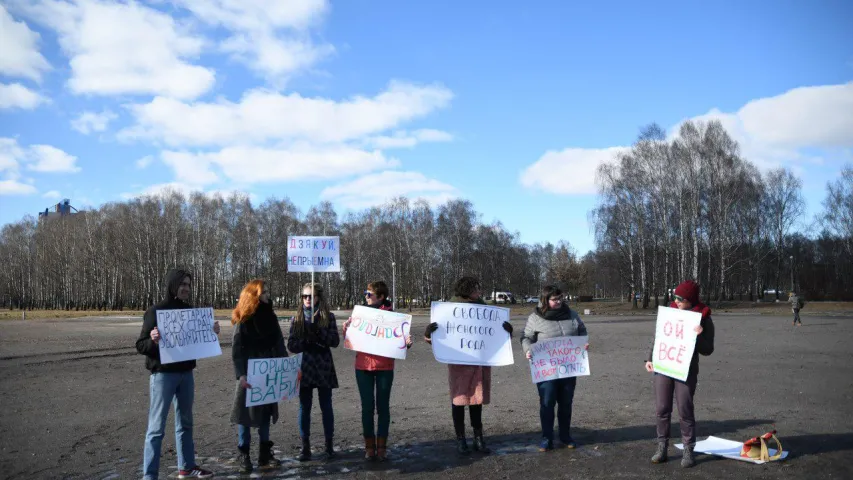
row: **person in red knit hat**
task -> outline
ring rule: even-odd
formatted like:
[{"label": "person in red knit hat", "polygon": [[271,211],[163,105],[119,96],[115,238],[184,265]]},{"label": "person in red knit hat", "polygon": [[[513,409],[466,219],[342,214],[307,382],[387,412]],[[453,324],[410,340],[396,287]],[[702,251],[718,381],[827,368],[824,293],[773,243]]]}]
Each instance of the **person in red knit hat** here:
[{"label": "person in red knit hat", "polygon": [[[651,458],[652,463],[662,463],[667,461],[670,426],[674,395],[679,414],[682,439],[684,447],[681,465],[687,469],[695,464],[693,453],[696,441],[694,409],[694,396],[697,384],[699,355],[707,356],[712,354],[714,349],[714,326],[711,316],[711,309],[702,303],[699,298],[699,285],[693,281],[684,281],[674,291],[674,301],[669,307],[701,313],[702,317],[699,326],[695,328],[697,335],[696,345],[686,381],[681,381],[658,373],[654,374],[654,386],[656,397],[657,438],[658,444],[656,452]],[[645,362],[645,368],[649,373],[654,373],[652,360],[653,345]]]}]

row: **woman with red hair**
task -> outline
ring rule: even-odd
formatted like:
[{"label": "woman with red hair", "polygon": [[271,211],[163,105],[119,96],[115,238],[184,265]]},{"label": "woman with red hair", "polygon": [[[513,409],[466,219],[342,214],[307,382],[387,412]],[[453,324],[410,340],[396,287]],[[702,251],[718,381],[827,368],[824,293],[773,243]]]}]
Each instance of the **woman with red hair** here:
[{"label": "woman with red hair", "polygon": [[272,358],[288,356],[280,326],[271,304],[268,288],[263,280],[256,279],[251,281],[243,288],[237,305],[232,314],[232,322],[234,326],[232,346],[232,357],[237,384],[230,422],[238,425],[238,449],[240,453],[240,473],[251,473],[253,468],[250,456],[251,428],[257,428],[260,441],[258,461],[259,467],[268,466],[277,467],[281,462],[273,456],[272,447],[274,443],[269,440],[270,422],[276,423],[279,415],[277,403],[246,407],[246,390],[252,387],[247,381],[248,360],[255,358]]},{"label": "woman with red hair", "polygon": [[[674,301],[669,307],[701,313],[702,317],[699,326],[694,329],[697,334],[695,349],[690,365],[686,381],[681,381],[658,373],[654,374],[654,386],[656,397],[657,431],[658,448],[651,458],[651,463],[662,463],[667,461],[670,432],[670,424],[674,397],[679,412],[682,439],[684,446],[681,467],[688,468],[695,465],[693,451],[696,441],[694,409],[694,396],[698,380],[699,355],[708,356],[712,354],[714,349],[714,326],[711,316],[711,309],[702,303],[699,298],[699,285],[693,281],[684,281],[674,290]],[[650,373],[654,372],[653,359],[654,342],[645,363],[646,370]]]}]

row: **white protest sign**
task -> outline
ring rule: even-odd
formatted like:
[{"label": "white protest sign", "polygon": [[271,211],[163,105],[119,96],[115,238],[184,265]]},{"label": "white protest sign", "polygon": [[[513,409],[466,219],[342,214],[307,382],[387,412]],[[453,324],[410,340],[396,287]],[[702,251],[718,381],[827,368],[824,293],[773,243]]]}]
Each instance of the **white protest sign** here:
[{"label": "white protest sign", "polygon": [[409,335],[412,317],[411,315],[376,309],[363,306],[356,306],[351,314],[352,320],[347,330],[344,342],[344,348],[356,351],[398,359],[405,359],[407,351],[405,337]]},{"label": "white protest sign", "polygon": [[196,308],[193,309],[157,310],[157,327],[161,338],[159,342],[160,362],[165,364],[222,355],[218,336],[213,331],[214,316],[212,308]]},{"label": "white protest sign", "polygon": [[509,320],[509,308],[467,303],[433,302],[431,306],[431,322],[438,323],[439,328],[430,336],[434,355],[437,361],[442,363],[487,366],[499,366],[510,365],[514,362],[509,333],[503,329],[503,323]]},{"label": "white protest sign", "polygon": [[246,393],[246,407],[266,404],[277,403],[283,400],[289,400],[298,397],[301,379],[301,371],[302,353],[288,357],[257,359],[249,359],[246,382],[251,386]]},{"label": "white protest sign", "polygon": [[338,236],[289,236],[287,246],[287,263],[289,272],[340,272],[340,245]]},{"label": "white protest sign", "polygon": [[531,375],[534,383],[539,383],[545,381],[580,376],[590,376],[588,352],[584,347],[588,342],[588,336],[565,336],[544,339],[532,344],[530,350],[532,357],[530,361]]},{"label": "white protest sign", "polygon": [[659,306],[656,328],[655,342],[653,352],[653,364],[655,372],[683,381],[687,378],[695,347],[697,335],[694,329],[699,326],[702,318],[701,313],[667,307]]}]

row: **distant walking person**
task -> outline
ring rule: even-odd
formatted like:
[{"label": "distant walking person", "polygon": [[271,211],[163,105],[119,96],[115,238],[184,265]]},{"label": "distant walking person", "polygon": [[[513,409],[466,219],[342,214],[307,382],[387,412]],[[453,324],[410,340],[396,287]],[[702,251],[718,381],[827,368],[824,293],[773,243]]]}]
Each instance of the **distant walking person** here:
[{"label": "distant walking person", "polygon": [[[686,381],[681,381],[658,373],[654,373],[654,386],[656,397],[657,431],[658,446],[656,452],[651,458],[651,463],[662,463],[668,460],[668,444],[670,436],[670,426],[674,394],[680,418],[681,432],[684,447],[681,467],[688,468],[694,466],[695,462],[693,455],[696,439],[694,409],[694,396],[697,384],[698,374],[699,355],[707,356],[712,354],[714,349],[714,325],[711,318],[711,309],[699,301],[699,285],[692,281],[686,281],[677,286],[674,293],[674,301],[669,307],[701,313],[702,317],[699,326],[694,330],[698,334]],[[650,373],[654,372],[653,359],[654,342],[645,363],[645,369]]]},{"label": "distant walking person", "polygon": [[[390,398],[394,375],[395,359],[362,352],[357,352],[355,360],[355,374],[361,400],[361,409],[363,432],[365,444],[365,459],[369,461],[376,460],[383,461],[387,460],[387,441],[390,425]],[[389,291],[387,284],[382,281],[369,283],[365,292],[367,307],[388,311],[393,311],[392,304],[388,299]],[[343,333],[345,338],[352,319],[350,318],[343,324]],[[406,335],[405,342],[407,349],[412,346],[411,336]],[[374,430],[374,412],[378,418],[378,429]]]},{"label": "distant walking person", "polygon": [[240,473],[252,473],[253,467],[250,457],[251,428],[258,428],[259,446],[258,467],[278,466],[282,463],[274,457],[272,450],[274,442],[270,441],[270,423],[276,423],[279,416],[278,404],[275,403],[246,407],[247,389],[253,388],[247,381],[249,359],[256,359],[288,357],[278,319],[273,310],[268,289],[264,281],[258,279],[250,281],[243,289],[237,305],[232,314],[232,322],[234,326],[232,346],[232,359],[237,383],[235,393],[235,399],[231,415],[231,422],[238,425],[238,449],[240,453]]},{"label": "distant walking person", "polygon": [[[302,449],[299,456],[300,461],[310,460],[312,455],[310,443],[310,417],[313,400],[313,391],[317,389],[325,438],[325,450],[328,459],[336,456],[333,445],[334,427],[334,415],[332,403],[332,390],[339,387],[331,349],[339,346],[340,339],[334,315],[329,309],[323,287],[317,283],[306,283],[301,292],[302,303],[290,328],[287,344],[288,350],[293,353],[303,353],[298,418],[300,436],[302,440]],[[314,316],[312,317],[312,289],[314,301]]]},{"label": "distant walking person", "polygon": [[802,325],[800,317],[800,310],[804,305],[802,298],[794,292],[790,292],[789,301],[792,307],[792,311],[794,316],[792,324],[798,326]]},{"label": "distant walking person", "polygon": [[[145,480],[153,480],[158,478],[162,442],[170,405],[174,402],[176,447],[178,464],[178,478],[212,478],[212,472],[201,468],[195,463],[193,435],[193,419],[192,410],[194,398],[194,383],[193,370],[197,364],[195,360],[161,364],[159,346],[161,337],[157,327],[157,311],[162,310],[185,309],[193,308],[189,303],[192,281],[191,274],[185,270],[173,269],[167,274],[165,298],[144,313],[142,330],[136,344],[137,351],[146,356],[146,368],[151,372],[149,380],[149,391],[150,399],[148,424],[144,448],[143,475]],[[219,335],[220,328],[218,322],[214,322],[213,331]]]},{"label": "distant walking person", "polygon": [[[483,405],[490,404],[491,380],[491,366],[448,364],[448,376],[452,406],[452,416],[457,442],[457,452],[461,455],[471,454],[465,436],[465,406],[468,406],[471,424],[473,431],[473,451],[488,454],[492,451],[486,446],[483,433],[482,415]],[[455,284],[455,295],[450,302],[468,303],[486,305],[481,297],[482,293],[479,281],[473,277],[462,277]],[[425,332],[425,342],[431,343],[431,336],[440,326],[434,322],[429,324]],[[504,322],[501,327],[512,336],[513,328],[509,322]]]}]

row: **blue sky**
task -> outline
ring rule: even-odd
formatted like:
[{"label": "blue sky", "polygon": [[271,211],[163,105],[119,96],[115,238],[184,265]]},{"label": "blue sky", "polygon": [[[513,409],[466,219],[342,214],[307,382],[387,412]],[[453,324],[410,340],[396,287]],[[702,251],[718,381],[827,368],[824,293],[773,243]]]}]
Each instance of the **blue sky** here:
[{"label": "blue sky", "polygon": [[[156,0],[145,2],[104,2],[93,0],[0,0],[0,203],[0,224],[10,223],[68,197],[76,207],[97,206],[166,187],[212,192],[245,191],[257,202],[271,196],[287,196],[304,211],[321,200],[330,199],[340,212],[378,203],[397,193],[437,202],[456,197],[469,198],[487,223],[497,219],[527,242],[569,240],[581,254],[594,247],[586,215],[595,206],[594,167],[634,140],[641,126],[654,121],[671,131],[688,118],[719,118],[742,145],[744,155],[764,169],[785,165],[803,179],[809,220],[820,208],[826,184],[853,155],[853,3],[844,1],[662,2],[538,2],[525,8],[516,2],[484,2]],[[560,222],[542,222],[543,207],[564,212]]]}]

